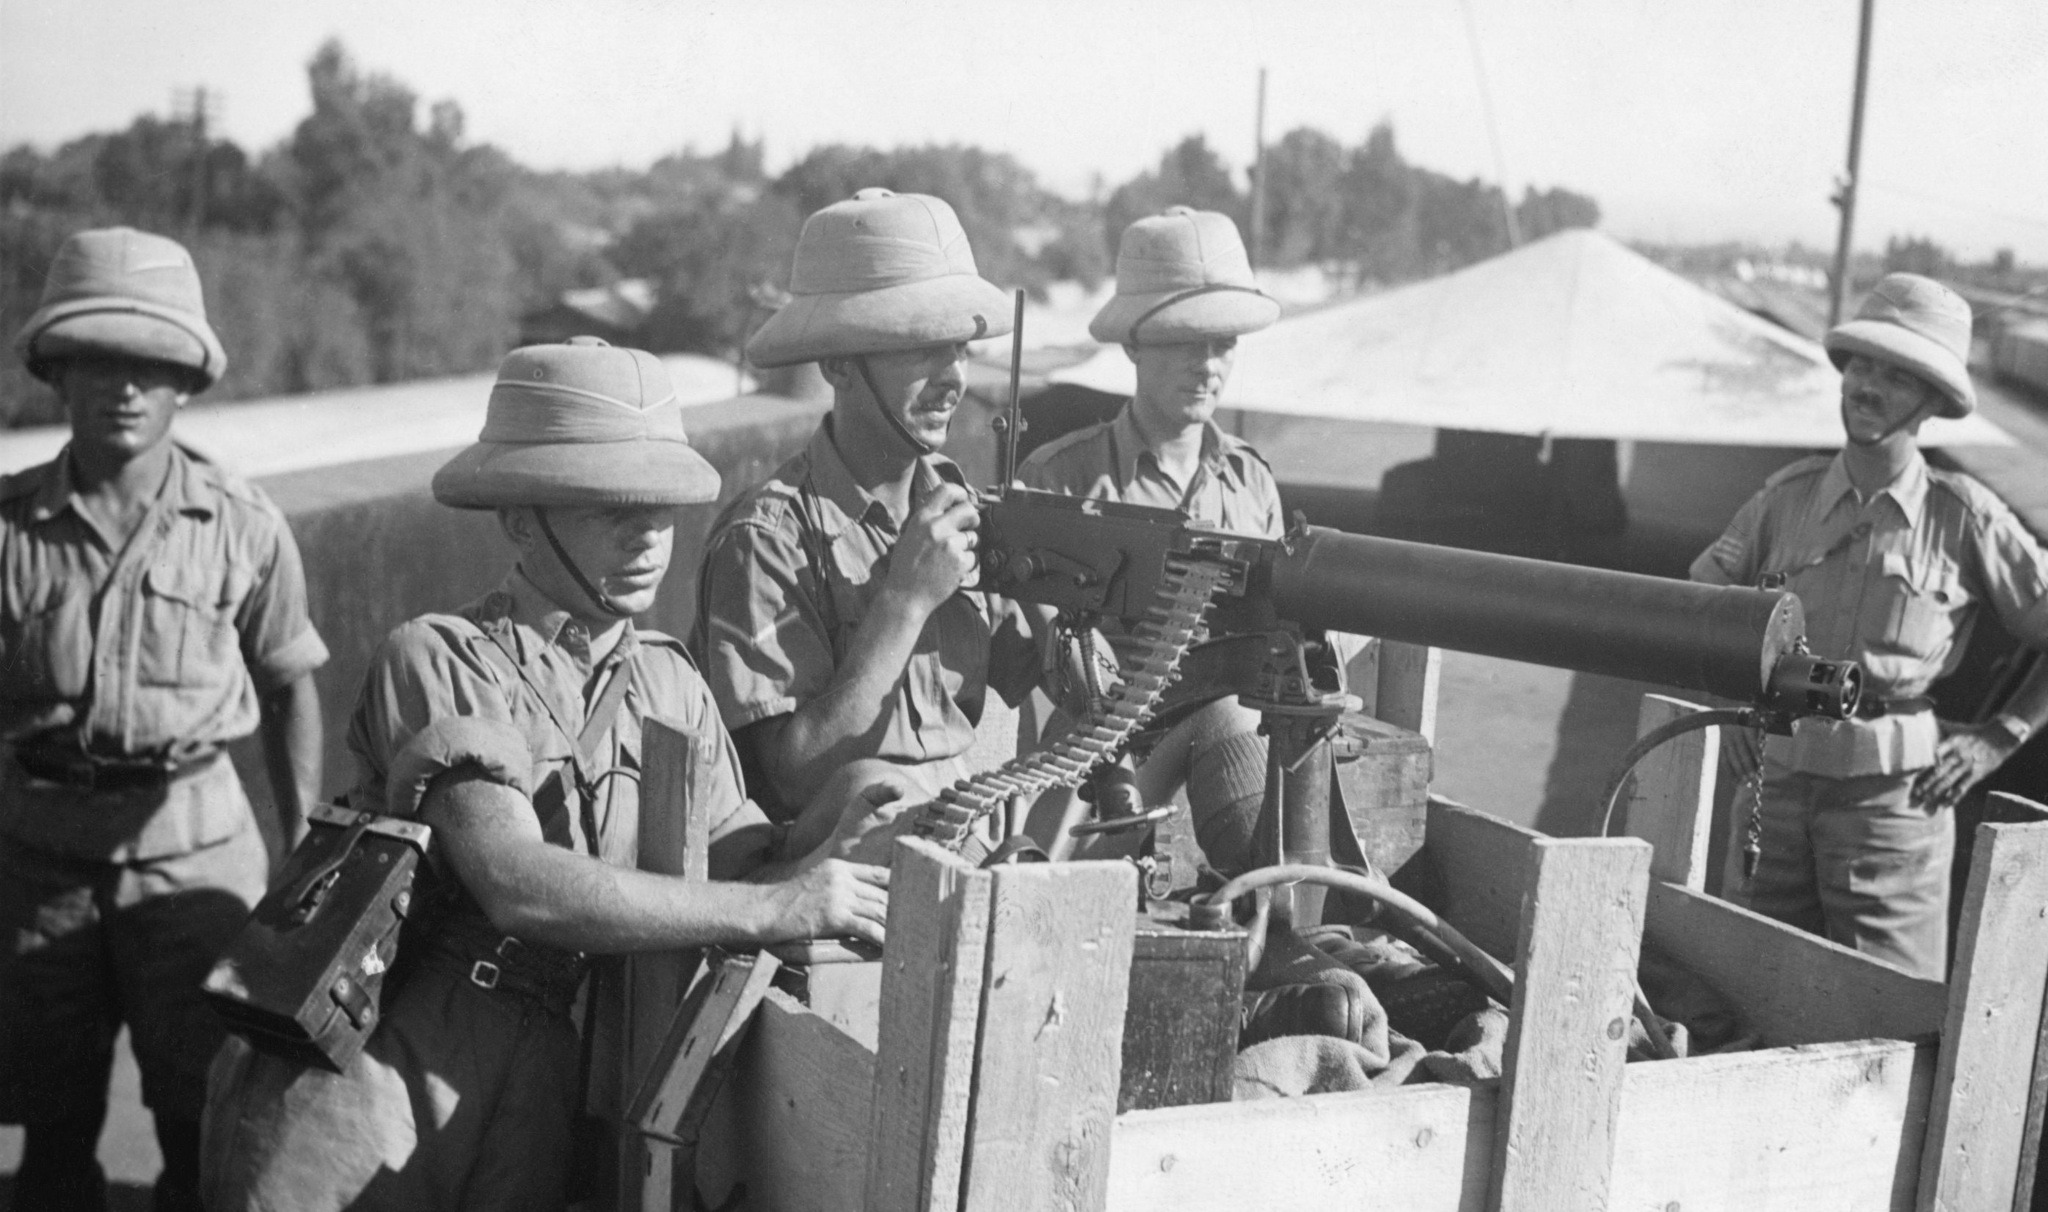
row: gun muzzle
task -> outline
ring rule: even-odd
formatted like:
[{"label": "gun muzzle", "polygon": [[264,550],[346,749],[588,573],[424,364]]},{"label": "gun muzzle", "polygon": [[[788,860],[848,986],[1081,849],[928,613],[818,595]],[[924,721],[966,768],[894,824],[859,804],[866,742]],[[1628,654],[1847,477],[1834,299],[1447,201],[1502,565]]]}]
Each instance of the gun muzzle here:
[{"label": "gun muzzle", "polygon": [[1761,706],[1770,711],[1793,717],[1816,716],[1832,719],[1846,719],[1854,715],[1860,700],[1862,674],[1858,663],[1820,658],[1805,651],[1803,645],[1781,657],[1770,672]]}]

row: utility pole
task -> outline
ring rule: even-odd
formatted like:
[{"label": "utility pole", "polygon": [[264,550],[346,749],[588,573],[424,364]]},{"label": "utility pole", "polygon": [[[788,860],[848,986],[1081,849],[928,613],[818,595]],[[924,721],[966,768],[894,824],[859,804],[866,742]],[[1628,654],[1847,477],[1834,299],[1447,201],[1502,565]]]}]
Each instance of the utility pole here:
[{"label": "utility pole", "polygon": [[1863,118],[1868,76],[1869,53],[1875,0],[1862,0],[1846,174],[1841,180],[1833,200],[1840,209],[1840,222],[1830,301],[1828,324],[1831,328],[1840,322],[1845,309],[1849,286],[1851,250],[1858,184]]},{"label": "utility pole", "polygon": [[1508,175],[1480,44],[1478,28],[1471,7],[1471,0],[1461,0],[1461,4],[1478,91],[1488,136],[1496,165],[1506,238],[1510,250],[1518,248],[1523,241],[1514,202],[1510,194]]},{"label": "utility pole", "polygon": [[1250,222],[1249,260],[1255,269],[1264,263],[1265,205],[1266,183],[1263,162],[1267,69],[1263,66],[1259,69],[1255,115],[1255,135]]},{"label": "utility pole", "polygon": [[219,107],[220,95],[200,84],[187,92],[182,90],[173,97],[174,113],[186,122],[191,137],[188,167],[190,191],[187,215],[185,221],[188,239],[196,237],[206,214],[210,181],[207,162],[210,148],[209,123]]}]

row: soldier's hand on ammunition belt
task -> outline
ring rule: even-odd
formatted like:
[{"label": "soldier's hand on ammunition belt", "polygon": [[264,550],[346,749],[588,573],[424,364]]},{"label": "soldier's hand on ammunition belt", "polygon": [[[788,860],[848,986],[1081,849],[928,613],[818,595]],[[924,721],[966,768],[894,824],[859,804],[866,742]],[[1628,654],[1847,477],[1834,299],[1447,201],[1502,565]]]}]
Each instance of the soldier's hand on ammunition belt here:
[{"label": "soldier's hand on ammunition belt", "polygon": [[887,910],[888,868],[824,858],[774,887],[773,894],[777,909],[772,941],[808,938],[852,938],[878,945],[883,944]]},{"label": "soldier's hand on ammunition belt", "polygon": [[905,811],[917,801],[907,778],[885,776],[865,788],[840,810],[839,822],[828,842],[821,849],[821,855],[855,862],[887,866],[891,860],[895,839],[908,832],[911,820]]},{"label": "soldier's hand on ammunition belt", "polygon": [[1934,764],[1920,773],[1914,787],[1915,799],[1938,809],[1951,807],[1978,782],[1987,777],[2019,748],[2019,740],[1995,721],[1977,725],[1952,724],[1943,720],[1941,725],[1943,736],[1937,750]]},{"label": "soldier's hand on ammunition belt", "polygon": [[978,557],[976,553],[979,516],[970,493],[958,485],[944,482],[909,516],[891,554],[887,577],[890,585],[906,597],[920,617],[927,616],[976,575]]}]

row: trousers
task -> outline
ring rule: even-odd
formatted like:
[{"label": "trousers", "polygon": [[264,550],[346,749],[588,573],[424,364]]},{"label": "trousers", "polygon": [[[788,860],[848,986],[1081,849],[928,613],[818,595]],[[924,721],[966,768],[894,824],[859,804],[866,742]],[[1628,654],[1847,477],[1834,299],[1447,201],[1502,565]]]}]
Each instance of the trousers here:
[{"label": "trousers", "polygon": [[1763,782],[1761,855],[1745,901],[1755,911],[1886,961],[1916,975],[1939,980],[1946,976],[1949,880],[1955,841],[1954,814],[1915,802],[1911,788],[1920,771],[1847,777],[1802,773],[1767,760]]},{"label": "trousers", "polygon": [[454,966],[431,964],[409,974],[361,1055],[341,1075],[277,1058],[232,1037],[217,1057],[210,1075],[201,1149],[201,1183],[206,1207],[217,1212],[332,1212],[336,1210],[416,1212],[481,1208],[554,1212],[565,1206],[572,1127],[579,1087],[579,1034],[570,1016],[522,994],[479,987]]},{"label": "trousers", "polygon": [[92,1115],[105,1101],[117,1032],[125,1022],[141,1072],[144,1104],[159,1114],[191,1123],[199,1118],[207,1066],[225,1033],[200,993],[200,984],[263,893],[268,860],[260,835],[246,811],[243,830],[189,852],[116,863],[55,853],[0,835],[0,1123],[41,1123]]}]

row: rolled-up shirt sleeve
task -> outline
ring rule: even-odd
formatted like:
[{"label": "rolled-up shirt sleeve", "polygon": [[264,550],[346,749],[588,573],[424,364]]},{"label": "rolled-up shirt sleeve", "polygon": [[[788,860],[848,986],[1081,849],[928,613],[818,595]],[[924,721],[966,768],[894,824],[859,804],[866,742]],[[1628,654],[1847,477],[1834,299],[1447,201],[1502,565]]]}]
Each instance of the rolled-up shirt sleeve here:
[{"label": "rolled-up shirt sleeve", "polygon": [[267,694],[285,686],[327,663],[329,651],[309,618],[306,581],[300,554],[284,516],[265,500],[262,515],[270,521],[267,549],[256,571],[256,579],[240,605],[235,619],[243,659],[259,692]]},{"label": "rolled-up shirt sleeve", "polygon": [[2048,651],[2048,553],[2008,507],[1995,498],[1987,500],[1974,514],[1979,575],[1984,593],[2005,628],[2019,641],[2038,650]]},{"label": "rolled-up shirt sleeve", "polygon": [[1761,574],[1757,566],[1761,525],[1765,507],[1764,494],[1760,493],[1751,498],[1737,513],[1721,536],[1692,562],[1689,572],[1690,580],[1713,585],[1754,585]]},{"label": "rolled-up shirt sleeve", "polygon": [[698,649],[711,695],[727,729],[737,730],[792,711],[824,691],[835,666],[827,624],[814,596],[819,582],[805,570],[808,562],[792,524],[781,527],[768,520],[742,519],[715,536],[702,568]]},{"label": "rolled-up shirt sleeve", "polygon": [[477,724],[496,724],[517,732],[505,695],[487,670],[476,664],[431,621],[417,619],[401,625],[388,635],[366,674],[349,727],[346,744],[357,761],[359,776],[349,802],[358,809],[380,810],[386,806],[397,760],[421,733],[438,720],[463,717]]}]

